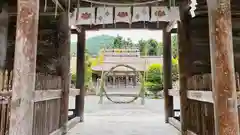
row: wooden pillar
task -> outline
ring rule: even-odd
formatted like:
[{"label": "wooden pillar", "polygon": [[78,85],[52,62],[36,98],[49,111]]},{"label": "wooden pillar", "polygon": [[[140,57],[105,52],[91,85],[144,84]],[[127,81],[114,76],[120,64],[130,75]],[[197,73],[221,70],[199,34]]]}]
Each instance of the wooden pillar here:
[{"label": "wooden pillar", "polygon": [[7,41],[8,37],[7,39],[8,33],[8,22],[9,24],[8,19],[9,21],[8,16],[8,14],[7,7],[4,7],[0,13],[0,69],[4,67],[5,65],[6,56],[7,50],[7,45],[8,43]]},{"label": "wooden pillar", "polygon": [[80,95],[76,96],[75,107],[76,110],[75,111],[76,116],[80,117],[80,122],[83,122],[84,120],[84,109],[85,91],[84,83],[85,73],[85,40],[85,31],[86,30],[82,29],[80,34],[79,32],[77,36],[78,41],[77,42],[77,75],[76,88],[79,89],[80,89]]},{"label": "wooden pillar", "polygon": [[126,80],[125,88],[126,87],[127,87],[129,83],[129,75],[127,74],[125,78]]},{"label": "wooden pillar", "polygon": [[9,135],[32,135],[33,119],[33,109],[34,105],[33,98],[33,93],[35,89],[36,62],[37,46],[38,29],[39,11],[39,0],[18,0],[18,4],[17,25],[16,32],[15,53],[13,75],[12,99],[11,106],[10,124]]},{"label": "wooden pillar", "polygon": [[113,73],[113,88],[117,87],[116,86],[116,77]]},{"label": "wooden pillar", "polygon": [[209,23],[210,46],[211,62],[212,80],[212,85],[214,101],[215,123],[215,135],[239,135],[239,125],[238,118],[237,99],[236,86],[233,52],[232,26],[231,13],[231,7],[230,0],[207,0],[208,7]]},{"label": "wooden pillar", "polygon": [[179,54],[179,71],[180,79],[179,77],[180,93],[180,113],[181,127],[182,135],[187,135],[188,121],[189,121],[187,111],[188,113],[188,108],[189,106],[187,96],[187,80],[190,74],[191,64],[190,55],[189,55],[191,52],[191,46],[189,34],[188,29],[189,31],[188,25],[189,27],[189,17],[188,10],[185,9],[185,5],[183,3],[180,7],[179,12],[180,10],[180,17],[181,21],[179,22],[178,23],[178,44],[179,50],[178,48]]},{"label": "wooden pillar", "polygon": [[173,109],[173,97],[168,95],[168,90],[172,88],[172,64],[171,47],[171,33],[167,31],[166,26],[163,30],[163,62],[164,80],[164,92],[165,110],[165,122],[168,123],[168,119],[169,117],[173,117],[174,114]]},{"label": "wooden pillar", "polygon": [[68,122],[68,110],[69,98],[70,80],[71,80],[70,75],[70,33],[71,35],[69,24],[68,18],[69,20],[68,13],[66,12],[62,12],[59,17],[58,28],[58,40],[60,59],[60,70],[62,82],[62,92],[60,116],[60,125],[62,129],[62,133],[66,133],[67,131],[66,123]]}]

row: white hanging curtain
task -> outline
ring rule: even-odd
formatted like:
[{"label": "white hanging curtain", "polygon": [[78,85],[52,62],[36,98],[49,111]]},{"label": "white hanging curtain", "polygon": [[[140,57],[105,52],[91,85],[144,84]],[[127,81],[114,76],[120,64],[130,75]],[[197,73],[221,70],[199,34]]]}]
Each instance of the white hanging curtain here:
[{"label": "white hanging curtain", "polygon": [[115,22],[122,22],[131,23],[131,7],[116,7],[115,10]]},{"label": "white hanging curtain", "polygon": [[77,22],[76,20],[76,25],[86,25],[95,24],[95,8],[89,7],[91,8],[79,8],[79,12]]},{"label": "white hanging curtain", "polygon": [[149,21],[150,17],[149,12],[149,7],[133,7],[133,11],[132,22],[147,21]]},{"label": "white hanging curtain", "polygon": [[171,7],[169,11],[169,16],[168,14],[169,18],[168,16],[169,20],[170,21],[179,21],[180,20],[179,7]]},{"label": "white hanging curtain", "polygon": [[152,9],[151,13],[151,22],[162,21],[169,21],[168,16],[169,11],[167,7],[161,6],[155,6],[150,8]]},{"label": "white hanging curtain", "polygon": [[100,7],[96,9],[98,10],[97,11],[96,24],[112,24],[113,22],[113,7]]}]

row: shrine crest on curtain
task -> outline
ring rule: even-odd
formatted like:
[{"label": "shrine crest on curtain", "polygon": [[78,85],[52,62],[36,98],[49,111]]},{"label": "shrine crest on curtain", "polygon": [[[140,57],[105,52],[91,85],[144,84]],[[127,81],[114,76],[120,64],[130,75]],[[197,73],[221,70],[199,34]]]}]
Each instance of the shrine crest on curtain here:
[{"label": "shrine crest on curtain", "polygon": [[76,25],[82,25],[95,24],[95,8],[93,7],[89,7],[91,8],[79,8],[79,11],[78,16],[76,21]]},{"label": "shrine crest on curtain", "polygon": [[[128,23],[130,24],[134,22],[141,22],[139,21],[147,22],[151,22],[166,21],[164,22],[178,21],[180,20],[179,9],[178,7],[173,7],[169,8],[165,6],[155,6],[151,7],[151,12],[148,6],[138,6],[134,7],[133,6],[133,10],[131,10],[132,7],[107,7],[103,6],[105,7],[96,7],[98,8],[92,7],[80,7],[78,13],[76,8],[72,14],[71,12],[69,21],[70,25],[90,25],[107,24],[111,24],[121,22]],[[114,12],[114,8],[115,10],[115,15]],[[150,19],[150,15],[151,13],[151,18]]]},{"label": "shrine crest on curtain", "polygon": [[115,23],[118,22],[132,23],[131,22],[131,7],[116,7],[115,10]]},{"label": "shrine crest on curtain", "polygon": [[113,7],[98,7],[97,10],[96,20],[96,24],[112,24],[113,22]]},{"label": "shrine crest on curtain", "polygon": [[149,7],[133,7],[133,11],[132,22],[147,21],[149,21],[150,17],[149,12]]},{"label": "shrine crest on curtain", "polygon": [[151,22],[162,21],[169,21],[169,16],[168,15],[169,11],[167,7],[161,6],[154,6],[156,7],[151,7],[152,11],[151,12]]}]

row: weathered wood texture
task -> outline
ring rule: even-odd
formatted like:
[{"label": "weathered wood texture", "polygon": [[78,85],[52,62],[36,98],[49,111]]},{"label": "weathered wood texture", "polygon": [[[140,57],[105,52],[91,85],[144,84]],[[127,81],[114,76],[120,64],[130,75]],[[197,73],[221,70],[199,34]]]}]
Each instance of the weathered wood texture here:
[{"label": "weathered wood texture", "polygon": [[[59,93],[58,91],[61,90],[61,84],[62,81],[60,76],[46,75],[40,73],[36,75],[36,82],[35,84],[36,90],[34,94],[36,96],[38,96],[34,98],[35,103],[34,104],[34,108],[33,127],[33,135],[46,135],[50,133],[59,128],[60,118],[60,101],[61,95],[61,91]],[[60,96],[59,98],[53,98],[57,96],[54,94],[53,95],[49,94],[49,91],[52,91],[52,93],[55,93],[54,91],[56,91],[60,94],[59,96]],[[44,91],[48,93],[48,94],[43,97],[41,97],[42,93],[44,93]]]},{"label": "weathered wood texture", "polygon": [[239,135],[239,125],[237,109],[237,99],[236,88],[234,63],[233,54],[232,28],[231,11],[231,6],[229,0],[207,0],[208,7],[209,29],[210,43],[211,65],[211,69],[213,80],[212,84],[213,90],[214,103],[215,129],[215,134],[220,135],[227,135],[225,134],[234,135]]},{"label": "weathered wood texture", "polygon": [[13,81],[13,90],[11,108],[10,122],[10,126],[9,135],[18,135],[20,134],[25,135],[32,135],[33,117],[33,112],[34,104],[32,99],[33,97],[32,95],[35,88],[35,78],[37,47],[38,24],[39,16],[39,0],[18,0],[18,6],[17,27],[15,53],[13,76],[14,76]]},{"label": "weathered wood texture", "polygon": [[178,38],[179,46],[178,44],[179,50],[179,61],[180,85],[180,104],[181,102],[180,108],[181,118],[180,116],[181,123],[181,127],[182,135],[186,135],[187,134],[188,116],[187,112],[188,114],[189,107],[187,97],[187,79],[190,74],[190,60],[191,44],[189,40],[189,34],[188,30],[189,17],[188,13],[185,9],[185,5],[184,4],[180,6],[180,16],[181,22],[178,22]]},{"label": "weathered wood texture", "polygon": [[9,24],[8,20],[9,22],[8,12],[6,8],[3,8],[1,12],[0,13],[0,69],[3,69],[5,67],[5,63],[7,52],[7,44],[8,28],[8,22]]},{"label": "weathered wood texture", "polygon": [[84,83],[85,69],[85,41],[86,35],[85,30],[82,29],[80,34],[79,32],[78,34],[77,51],[77,77],[76,86],[79,90],[80,88],[80,95],[78,96],[76,96],[75,109],[75,115],[79,117],[80,117],[80,121],[83,122],[84,120],[84,109],[85,91]]},{"label": "weathered wood texture", "polygon": [[170,124],[180,131],[181,131],[181,125],[180,121],[174,118],[174,117],[170,117],[168,118],[169,120],[168,119],[169,123]]},{"label": "weathered wood texture", "polygon": [[[194,100],[188,100],[190,109],[188,115],[189,113],[189,118],[188,122],[189,122],[188,126],[188,130],[190,130],[197,134],[204,135],[216,135],[215,131],[214,116],[213,101],[213,97],[210,98],[212,98],[212,102],[201,102]],[[201,75],[195,75],[191,77],[188,78],[188,89],[192,91],[198,93],[200,89],[201,90],[200,92],[204,90],[205,90],[206,93],[208,93],[208,99],[210,99],[209,94],[212,95],[212,79],[211,74],[203,74]],[[237,91],[239,91],[239,83],[236,83]],[[236,82],[239,82],[239,79],[240,78],[236,77]],[[237,72],[235,76],[239,76]],[[198,97],[201,96],[203,97],[203,95],[196,96]],[[238,113],[239,116],[240,113]],[[238,111],[239,112],[239,108]]]},{"label": "weathered wood texture", "polygon": [[[188,100],[189,104],[189,109],[190,107],[188,114],[189,114],[189,118],[188,129],[192,131],[197,134],[206,135],[214,135],[214,129],[213,108],[213,104],[208,102],[201,102],[194,100],[190,99]],[[196,94],[199,90],[204,91],[206,91],[206,93],[212,93],[211,88],[211,74],[206,74],[202,75],[196,75],[188,78],[188,89],[192,91],[193,94],[195,91],[195,97],[204,97],[201,95],[196,95]]]},{"label": "weathered wood texture", "polygon": [[[197,4],[197,8],[195,12],[196,16],[195,17],[191,19],[190,25],[189,25],[191,33],[191,37],[190,37],[193,44],[193,48],[191,54],[192,59],[193,59],[191,67],[192,69],[192,74],[211,73],[210,54],[209,39],[209,35],[208,14],[206,0],[197,0],[198,6]],[[239,36],[240,29],[239,25],[240,21],[239,16],[239,12],[240,10],[238,5],[240,4],[238,0],[233,0],[231,1],[232,21],[232,32],[233,46],[235,66],[235,71],[239,72],[240,70],[240,63],[238,62],[240,59],[240,51],[239,47],[240,43]]]},{"label": "weathered wood texture", "polygon": [[11,89],[12,76],[12,72],[9,72],[5,70],[0,70],[0,135],[3,135],[8,134],[9,130],[9,122],[10,116],[9,118],[10,112],[10,103],[9,105],[11,98],[11,93],[10,89]]},{"label": "weathered wood texture", "polygon": [[167,32],[167,28],[165,27],[163,30],[163,58],[164,82],[164,98],[165,118],[165,122],[168,123],[169,117],[173,117],[173,97],[171,96],[169,96],[169,89],[173,88],[172,87],[172,57],[171,52],[172,54],[171,47],[171,33],[169,32]]},{"label": "weathered wood texture", "polygon": [[[80,120],[80,118],[78,117],[76,117],[68,121],[67,125],[66,123],[67,131],[68,131],[78,124]],[[63,133],[61,129],[58,129],[49,134],[52,135],[62,135],[62,133]]]},{"label": "weathered wood texture", "polygon": [[62,97],[61,102],[60,121],[60,125],[64,134],[66,131],[66,124],[68,120],[68,109],[69,95],[70,81],[71,83],[70,74],[70,33],[69,20],[68,13],[66,12],[62,12],[59,18],[58,27],[58,33],[59,43],[58,41],[59,48],[59,52],[61,59],[60,71],[62,82]]}]

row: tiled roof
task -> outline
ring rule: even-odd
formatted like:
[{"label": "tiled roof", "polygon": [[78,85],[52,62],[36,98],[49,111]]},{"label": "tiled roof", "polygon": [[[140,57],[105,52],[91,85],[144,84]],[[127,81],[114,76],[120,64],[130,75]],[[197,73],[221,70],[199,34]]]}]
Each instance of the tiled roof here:
[{"label": "tiled roof", "polygon": [[[125,64],[133,67],[136,68],[137,71],[145,71],[149,65],[154,64],[152,63],[157,63],[162,64],[163,58],[159,56],[160,57],[152,56],[154,57],[149,56],[147,57],[105,57],[104,62],[102,64],[92,67],[92,70],[97,71],[109,71],[111,68],[120,64]],[[124,72],[131,71],[131,70],[125,67],[118,67],[113,71],[120,71]]]}]

